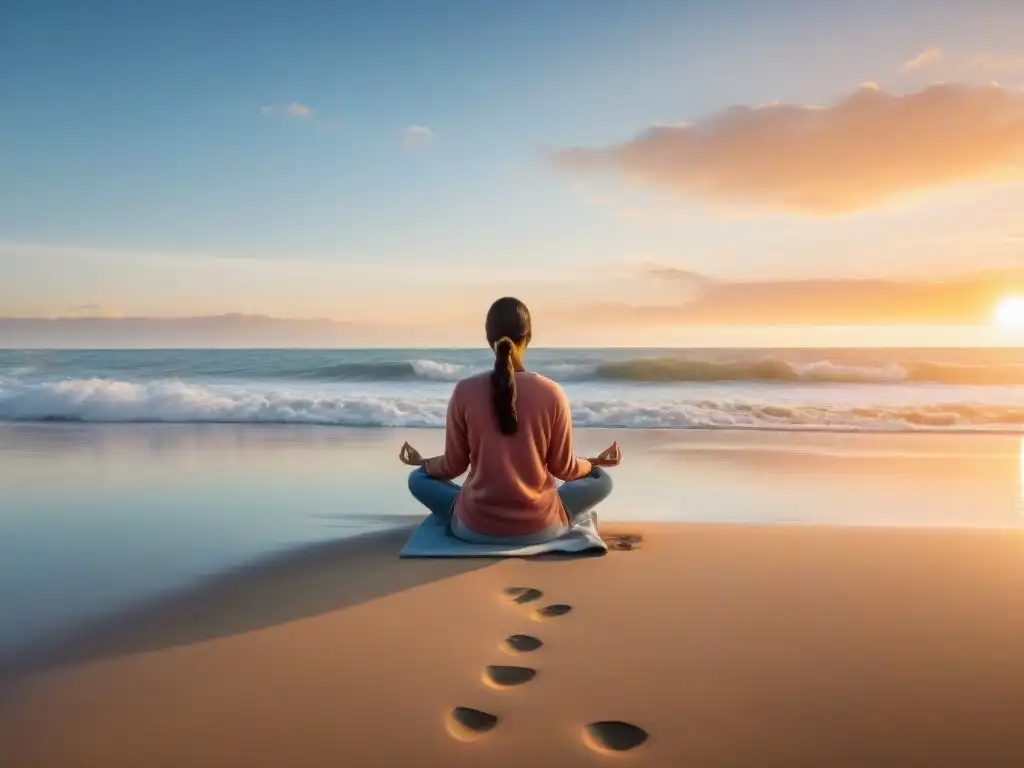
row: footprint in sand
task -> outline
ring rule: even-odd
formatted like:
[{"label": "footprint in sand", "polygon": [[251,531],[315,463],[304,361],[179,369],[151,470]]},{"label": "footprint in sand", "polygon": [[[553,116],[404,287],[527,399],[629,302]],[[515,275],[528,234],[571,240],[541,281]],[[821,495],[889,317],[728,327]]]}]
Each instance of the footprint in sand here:
[{"label": "footprint in sand", "polygon": [[564,616],[572,610],[572,606],[565,604],[554,604],[536,610],[533,617],[540,620]]},{"label": "footprint in sand", "polygon": [[605,537],[606,542],[610,550],[626,551],[640,548],[643,540],[640,535],[628,534],[613,534]]},{"label": "footprint in sand", "polygon": [[505,594],[511,597],[513,601],[519,604],[524,604],[538,600],[542,597],[543,593],[539,590],[533,588],[519,587],[510,587],[505,590]]},{"label": "footprint in sand", "polygon": [[[649,739],[649,735],[644,729],[624,721],[597,721],[583,728],[583,741],[594,751],[608,753],[624,752],[637,748]],[[493,729],[498,721],[497,716],[471,708],[457,707],[451,713],[449,729],[458,738],[469,740]],[[490,665],[485,668],[484,681],[493,687],[502,688],[518,686],[533,681],[538,671],[529,667],[502,665]],[[543,641],[531,635],[515,634],[506,638],[503,644],[506,650],[516,653],[532,652],[543,646]],[[520,605],[541,599],[543,593],[535,588],[509,587],[504,592]],[[533,618],[540,620],[564,616],[573,609],[569,604],[553,604],[534,610]],[[632,549],[642,541],[640,536],[622,535],[614,538],[610,545],[614,549]]]},{"label": "footprint in sand", "polygon": [[535,669],[527,667],[496,665],[486,666],[484,677],[485,681],[494,687],[505,688],[521,685],[533,680],[537,673]]},{"label": "footprint in sand", "polygon": [[452,736],[464,741],[470,741],[479,737],[493,729],[498,724],[498,716],[476,709],[465,707],[455,707],[450,713],[448,721],[448,729]]},{"label": "footprint in sand", "polygon": [[620,721],[601,721],[587,725],[584,730],[583,737],[586,744],[592,749],[602,752],[619,752],[631,750],[643,744],[649,737],[646,731],[632,724]]},{"label": "footprint in sand", "polygon": [[[498,723],[498,716],[479,710],[466,707],[456,707],[449,713],[447,725],[449,733],[454,737],[463,741],[471,741],[492,730]],[[501,688],[515,687],[529,682],[536,677],[538,670],[528,667],[505,665],[488,665],[484,672],[484,681],[492,687]],[[530,635],[516,634],[505,638],[504,645],[506,650],[516,653],[525,653],[535,651],[544,644],[541,640]],[[516,604],[525,604],[539,600],[544,595],[539,589],[526,587],[508,587],[504,591]],[[541,612],[556,611],[550,615],[559,615],[570,610],[570,606],[549,606]],[[564,609],[560,614],[557,609]]]},{"label": "footprint in sand", "polygon": [[515,634],[505,639],[504,644],[505,649],[517,653],[525,653],[534,651],[540,648],[544,644],[540,639],[529,635]]}]

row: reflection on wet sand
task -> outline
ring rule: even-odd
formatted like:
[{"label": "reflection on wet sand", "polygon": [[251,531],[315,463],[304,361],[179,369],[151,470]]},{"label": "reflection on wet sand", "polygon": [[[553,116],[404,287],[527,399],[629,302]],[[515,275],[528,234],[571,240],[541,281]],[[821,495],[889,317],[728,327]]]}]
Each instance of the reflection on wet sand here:
[{"label": "reflection on wet sand", "polygon": [[[406,492],[406,469],[397,460],[398,447],[407,439],[427,455],[443,450],[442,430],[374,430],[272,425],[0,424],[0,605],[0,648],[79,615],[114,608],[171,588],[214,576],[255,558],[373,530],[409,524],[425,514]],[[602,521],[669,521],[959,527],[1020,527],[1024,513],[1024,463],[1020,437],[973,435],[885,435],[626,430],[578,430],[577,452],[590,456],[618,439],[626,460],[613,474],[616,490],[599,511]]]},{"label": "reflection on wet sand", "polygon": [[863,474],[880,477],[903,476],[916,479],[933,476],[969,483],[985,477],[986,481],[1001,476],[1017,477],[1020,473],[1021,438],[1008,436],[942,435],[789,435],[767,434],[748,439],[746,433],[708,442],[699,438],[692,442],[652,445],[651,452],[669,464],[689,463],[734,465],[748,471],[775,474],[780,472],[802,474],[814,473]]},{"label": "reflection on wet sand", "polygon": [[[1017,524],[1024,504],[1024,457],[1021,437],[1001,435],[802,433],[654,430],[577,430],[577,452],[595,453],[615,438],[622,444],[626,461],[614,472],[617,490],[602,512],[606,519],[677,519],[715,521],[794,519],[822,522],[857,522],[856,518],[837,520],[829,506],[837,496],[871,496],[871,523]],[[86,507],[95,489],[170,489],[177,495],[207,492],[206,502],[218,505],[224,494],[250,499],[254,489],[264,488],[276,498],[290,494],[297,509],[314,493],[319,497],[360,502],[326,510],[329,515],[419,513],[404,495],[404,469],[394,460],[397,448],[406,438],[427,454],[443,450],[443,431],[358,429],[290,425],[60,424],[0,424],[0,487],[10,504],[40,503],[57,491],[52,480],[58,477],[65,496],[72,490]],[[784,499],[802,495],[801,508],[778,515]],[[746,490],[744,504],[736,504],[738,486]],[[965,506],[958,515],[950,509],[950,499]],[[930,521],[926,511],[941,499]],[[822,488],[825,494],[816,500],[811,492]],[[0,499],[0,526],[6,505]]]}]

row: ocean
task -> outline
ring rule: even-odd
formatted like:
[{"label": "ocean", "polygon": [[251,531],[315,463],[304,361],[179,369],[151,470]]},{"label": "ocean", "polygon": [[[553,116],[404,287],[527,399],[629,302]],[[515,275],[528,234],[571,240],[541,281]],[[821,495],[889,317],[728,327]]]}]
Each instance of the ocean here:
[{"label": "ocean", "polygon": [[[562,383],[572,403],[574,423],[580,427],[659,429],[670,428],[891,432],[960,431],[1019,432],[1024,424],[1024,349],[536,349],[528,351],[527,366]],[[453,381],[491,366],[488,350],[180,350],[112,351],[0,351],[0,421],[312,424],[357,427],[441,427]]]}]

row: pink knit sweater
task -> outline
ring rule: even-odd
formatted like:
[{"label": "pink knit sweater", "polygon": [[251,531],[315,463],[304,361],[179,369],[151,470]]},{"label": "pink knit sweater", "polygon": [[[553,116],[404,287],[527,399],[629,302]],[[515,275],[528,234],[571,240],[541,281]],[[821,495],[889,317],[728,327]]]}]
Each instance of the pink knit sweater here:
[{"label": "pink knit sweater", "polygon": [[556,490],[555,478],[566,481],[577,479],[591,473],[591,462],[576,457],[573,450],[570,407],[564,392],[555,382],[534,373],[516,373],[518,432],[511,436],[501,434],[493,408],[490,373],[464,379],[456,384],[447,409],[444,455],[427,463],[426,471],[438,479],[455,479],[469,469],[469,474],[457,499],[454,512],[465,526],[476,533],[498,536],[520,536],[534,533],[567,520]]}]

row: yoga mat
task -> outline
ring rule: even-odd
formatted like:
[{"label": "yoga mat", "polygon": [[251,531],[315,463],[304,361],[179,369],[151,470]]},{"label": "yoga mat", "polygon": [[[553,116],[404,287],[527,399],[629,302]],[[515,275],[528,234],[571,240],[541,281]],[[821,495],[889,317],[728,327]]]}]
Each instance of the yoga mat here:
[{"label": "yoga mat", "polygon": [[448,534],[445,522],[436,515],[430,515],[415,528],[400,553],[402,558],[501,557],[525,557],[550,553],[603,553],[609,549],[598,533],[596,511],[590,511],[579,518],[569,530],[556,539],[541,543],[524,545],[492,544],[480,544],[467,542]]}]

